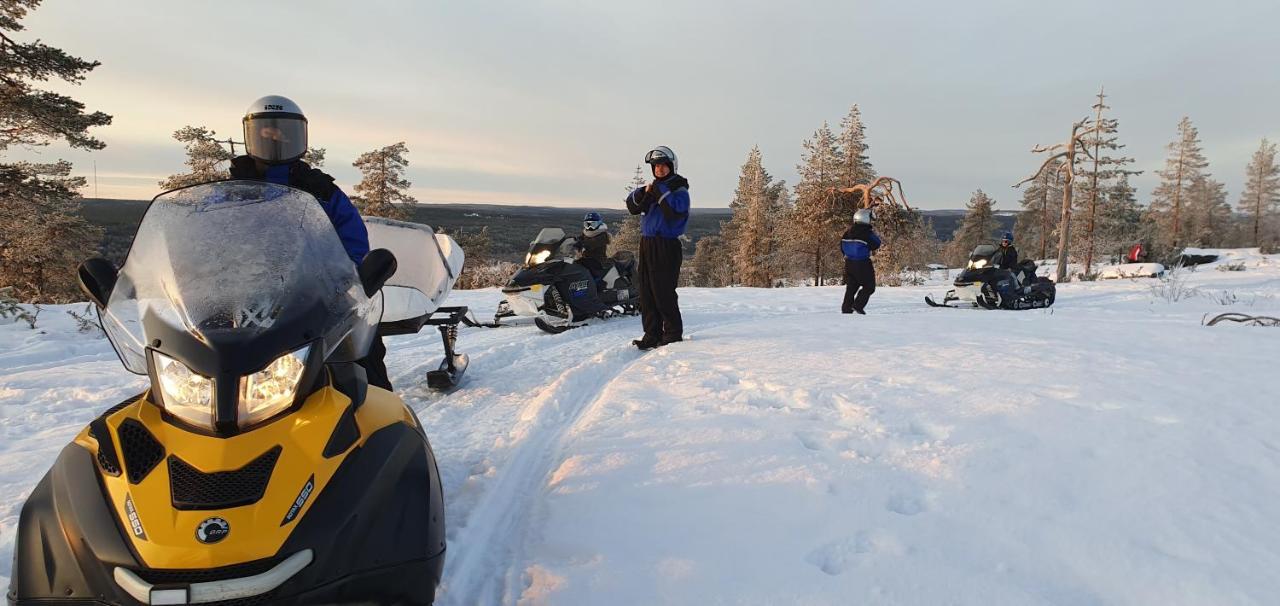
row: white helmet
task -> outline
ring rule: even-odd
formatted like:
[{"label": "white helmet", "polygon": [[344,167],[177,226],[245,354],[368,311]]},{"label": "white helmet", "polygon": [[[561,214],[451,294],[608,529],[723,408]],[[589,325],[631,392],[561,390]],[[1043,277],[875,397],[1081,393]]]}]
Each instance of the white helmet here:
[{"label": "white helmet", "polygon": [[862,224],[871,225],[873,217],[872,209],[865,208],[855,211],[853,222]]},{"label": "white helmet", "polygon": [[652,165],[656,163],[665,162],[670,163],[672,172],[678,174],[678,160],[676,155],[668,146],[658,146],[648,152],[645,156],[645,163]]},{"label": "white helmet", "polygon": [[253,102],[246,111],[243,121],[245,143],[248,155],[269,164],[287,164],[300,158],[307,152],[307,119],[298,105],[286,97],[275,95],[268,95]]}]

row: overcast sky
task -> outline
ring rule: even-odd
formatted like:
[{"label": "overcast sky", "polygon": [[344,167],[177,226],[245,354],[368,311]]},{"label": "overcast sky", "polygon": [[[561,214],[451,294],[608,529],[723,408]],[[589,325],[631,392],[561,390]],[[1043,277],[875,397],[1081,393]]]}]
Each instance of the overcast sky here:
[{"label": "overcast sky", "polygon": [[[1280,140],[1279,1],[1040,2],[987,0],[958,2],[730,1],[483,0],[446,2],[217,2],[44,0],[22,34],[104,63],[72,94],[90,107],[114,115],[114,125],[95,131],[109,146],[91,154],[53,147],[34,150],[42,158],[66,157],[87,175],[95,162],[102,197],[151,198],[158,180],[181,169],[182,149],[169,136],[184,124],[204,125],[239,139],[240,116],[251,101],[264,94],[289,95],[308,113],[313,146],[328,148],[327,168],[349,192],[359,176],[350,163],[363,151],[404,140],[410,149],[409,177],[419,201],[619,207],[625,184],[649,147],[668,144],[678,153],[696,207],[726,207],[747,151],[758,143],[769,171],[793,184],[802,141],[826,120],[835,126],[853,103],[861,105],[876,170],[903,180],[909,200],[922,208],[959,208],[978,187],[996,197],[1000,209],[1015,209],[1019,193],[1010,187],[1039,165],[1029,148],[1066,138],[1072,121],[1085,117],[1100,85],[1105,85],[1123,141],[1146,174],[1134,180],[1145,203],[1179,119],[1188,114],[1199,129],[1212,172],[1238,201],[1246,163],[1262,137]],[[11,159],[33,153],[11,150]]]}]

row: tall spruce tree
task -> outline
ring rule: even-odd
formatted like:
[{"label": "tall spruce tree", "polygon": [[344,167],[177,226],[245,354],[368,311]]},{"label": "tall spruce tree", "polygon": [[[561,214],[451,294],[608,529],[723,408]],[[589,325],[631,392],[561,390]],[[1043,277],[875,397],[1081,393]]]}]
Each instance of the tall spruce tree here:
[{"label": "tall spruce tree", "polygon": [[795,188],[795,202],[787,220],[786,239],[803,265],[810,267],[815,285],[821,285],[824,279],[835,274],[834,259],[838,253],[838,241],[846,214],[837,203],[835,191],[840,184],[841,156],[837,139],[825,122],[814,134],[812,139],[805,140],[801,164],[797,167],[800,179]]},{"label": "tall spruce tree", "polygon": [[1137,201],[1135,188],[1131,185],[1127,174],[1122,174],[1118,179],[1114,180],[1105,192],[1106,200],[1099,212],[1098,226],[1095,232],[1096,250],[1103,254],[1121,255],[1136,242],[1142,239],[1140,222],[1142,214],[1142,210]]},{"label": "tall spruce tree", "polygon": [[[83,178],[69,176],[73,167],[63,160],[51,163],[0,162],[0,288],[9,286],[19,299],[30,301],[67,301],[79,296],[74,277],[76,264],[96,249],[102,233],[85,221],[78,207],[78,189],[85,185]],[[66,95],[38,88],[36,84],[57,80],[77,86],[100,63],[75,57],[39,41],[21,42],[14,37],[25,28],[20,22],[41,0],[0,0],[0,158],[10,146],[37,147],[61,140],[73,148],[99,150],[106,145],[88,132],[91,128],[110,124],[112,117],[100,111],[88,112],[82,103]]]},{"label": "tall spruce tree", "polygon": [[1159,240],[1152,245],[1162,250],[1173,250],[1183,243],[1187,217],[1186,191],[1196,180],[1206,176],[1203,171],[1208,165],[1203,155],[1197,131],[1188,117],[1183,117],[1178,126],[1178,137],[1166,147],[1169,153],[1164,170],[1157,171],[1162,181],[1153,191],[1149,214],[1156,223],[1156,230]]},{"label": "tall spruce tree", "polygon": [[184,163],[189,172],[174,174],[159,182],[160,189],[169,190],[228,178],[226,164],[234,157],[216,138],[216,132],[203,126],[192,126],[188,125],[174,132],[173,138],[185,146],[187,158]]},{"label": "tall spruce tree", "polygon": [[1254,246],[1262,247],[1266,244],[1274,244],[1280,235],[1270,230],[1269,216],[1280,209],[1280,167],[1276,163],[1276,145],[1264,138],[1247,168],[1245,187],[1237,209],[1246,219],[1249,242]]},{"label": "tall spruce tree", "polygon": [[1185,193],[1186,205],[1189,215],[1185,222],[1186,230],[1184,234],[1185,241],[1189,244],[1205,247],[1220,247],[1232,244],[1232,212],[1224,184],[1211,178],[1207,174],[1201,176],[1191,183]]},{"label": "tall spruce tree", "polygon": [[737,282],[745,286],[770,287],[778,274],[776,222],[785,208],[787,192],[784,182],[774,180],[763,166],[761,153],[758,146],[752,148],[741,170],[738,186],[730,206],[732,217],[722,231],[727,235],[725,243],[729,251]]},{"label": "tall spruce tree", "polygon": [[361,154],[352,165],[362,172],[362,179],[355,187],[353,200],[363,215],[402,219],[408,218],[408,212],[403,205],[416,203],[416,199],[407,192],[411,183],[404,178],[404,172],[408,164],[406,157],[408,150],[404,142],[399,143]]},{"label": "tall spruce tree", "polygon": [[865,127],[859,107],[855,103],[840,123],[841,131],[838,139],[839,159],[839,180],[843,186],[848,187],[855,185],[871,183],[877,177],[867,154],[869,146],[866,142]]},{"label": "tall spruce tree", "polygon": [[1118,142],[1118,120],[1104,116],[1104,111],[1111,108],[1105,104],[1105,94],[1101,89],[1097,96],[1097,102],[1091,107],[1095,110],[1094,127],[1081,138],[1081,142],[1089,152],[1086,157],[1080,157],[1082,165],[1075,171],[1079,178],[1076,199],[1080,212],[1074,216],[1079,217],[1080,229],[1074,232],[1081,235],[1082,240],[1077,248],[1082,250],[1085,276],[1091,274],[1095,251],[1098,247],[1098,232],[1103,231],[1099,223],[1109,199],[1107,193],[1117,180],[1123,176],[1139,175],[1142,171],[1135,171],[1125,168],[1134,160],[1119,153],[1125,147]]},{"label": "tall spruce tree", "polygon": [[961,265],[975,247],[984,243],[991,243],[997,223],[994,217],[994,201],[980,189],[974,192],[966,206],[966,212],[947,249],[947,262],[955,267]]}]

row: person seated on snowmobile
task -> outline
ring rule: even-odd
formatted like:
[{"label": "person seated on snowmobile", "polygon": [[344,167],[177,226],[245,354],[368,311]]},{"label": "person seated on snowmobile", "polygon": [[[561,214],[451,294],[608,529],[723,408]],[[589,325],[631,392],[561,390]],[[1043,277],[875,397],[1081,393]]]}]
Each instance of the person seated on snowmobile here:
[{"label": "person seated on snowmobile", "polygon": [[1017,273],[1019,264],[1017,250],[1013,245],[1013,236],[1012,232],[1006,231],[1003,235],[998,249],[993,260],[996,267]]},{"label": "person seated on snowmobile", "polygon": [[[265,181],[301,189],[314,196],[330,220],[351,260],[358,265],[370,250],[368,233],[358,210],[345,193],[337,187],[332,176],[310,166],[301,160],[308,150],[307,119],[298,105],[286,97],[268,94],[250,105],[242,120],[247,154],[231,159],[230,178]],[[361,363],[368,375],[369,384],[392,390],[384,362],[386,350],[379,333],[371,345],[368,356]]]},{"label": "person seated on snowmobile", "polygon": [[581,233],[574,242],[573,247],[578,253],[576,262],[588,270],[596,281],[599,287],[604,287],[602,281],[606,271],[607,251],[610,240],[607,226],[599,212],[587,212],[583,219],[583,228]]}]

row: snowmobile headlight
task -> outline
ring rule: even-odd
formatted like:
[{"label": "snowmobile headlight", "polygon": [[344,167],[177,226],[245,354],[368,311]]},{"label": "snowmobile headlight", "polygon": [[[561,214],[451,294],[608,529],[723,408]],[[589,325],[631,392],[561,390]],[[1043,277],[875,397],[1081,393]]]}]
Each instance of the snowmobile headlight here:
[{"label": "snowmobile headlight", "polygon": [[974,269],[981,269],[987,266],[987,259],[978,259],[969,263],[970,267]]},{"label": "snowmobile headlight", "polygon": [[192,371],[183,363],[157,352],[153,352],[156,368],[156,374],[162,396],[163,406],[167,412],[192,425],[212,429],[213,425],[213,381]]},{"label": "snowmobile headlight", "polygon": [[551,255],[551,250],[544,250],[535,254],[531,253],[527,254],[526,261],[527,265],[538,265],[544,263]]},{"label": "snowmobile headlight", "polygon": [[304,372],[309,345],[277,358],[261,371],[242,377],[239,384],[238,411],[237,419],[239,427],[244,428],[272,417],[291,406],[297,393],[298,384]]}]

